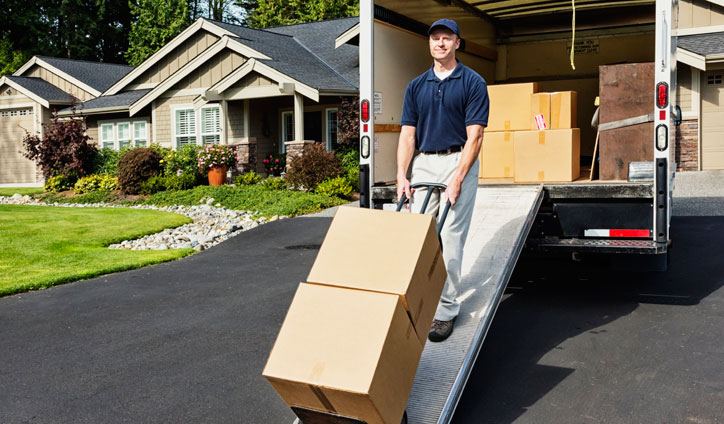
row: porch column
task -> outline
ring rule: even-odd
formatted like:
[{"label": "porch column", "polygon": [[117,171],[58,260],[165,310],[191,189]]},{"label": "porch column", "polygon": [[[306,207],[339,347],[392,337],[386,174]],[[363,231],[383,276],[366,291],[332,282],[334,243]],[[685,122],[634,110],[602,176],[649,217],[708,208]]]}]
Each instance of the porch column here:
[{"label": "porch column", "polygon": [[304,119],[303,121],[304,113],[303,96],[295,91],[294,96],[294,141],[300,141],[304,140]]},{"label": "porch column", "polygon": [[223,117],[223,121],[221,126],[222,134],[222,140],[220,140],[220,144],[230,144],[229,135],[229,119],[230,119],[228,111],[228,102],[225,100],[221,100],[221,112]]},{"label": "porch column", "polygon": [[247,98],[243,102],[243,137],[248,140],[249,140],[250,135],[250,131],[249,124],[250,126],[249,114],[250,102]]}]

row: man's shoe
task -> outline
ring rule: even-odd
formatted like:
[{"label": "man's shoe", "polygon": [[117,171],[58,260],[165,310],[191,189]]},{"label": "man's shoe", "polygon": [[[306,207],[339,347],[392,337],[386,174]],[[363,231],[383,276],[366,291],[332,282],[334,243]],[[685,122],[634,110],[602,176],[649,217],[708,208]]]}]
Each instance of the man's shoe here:
[{"label": "man's shoe", "polygon": [[434,320],[430,331],[428,337],[430,341],[435,342],[440,342],[445,340],[451,335],[453,331],[453,327],[455,319],[447,321]]}]

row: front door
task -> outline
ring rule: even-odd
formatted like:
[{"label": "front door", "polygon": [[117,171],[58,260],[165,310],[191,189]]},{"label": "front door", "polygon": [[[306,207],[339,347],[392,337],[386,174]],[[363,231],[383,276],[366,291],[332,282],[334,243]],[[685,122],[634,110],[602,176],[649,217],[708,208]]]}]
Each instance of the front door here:
[{"label": "front door", "polygon": [[701,136],[701,143],[702,155],[701,159],[702,169],[724,169],[724,70],[704,72],[703,75],[701,101],[701,123],[702,127]]}]

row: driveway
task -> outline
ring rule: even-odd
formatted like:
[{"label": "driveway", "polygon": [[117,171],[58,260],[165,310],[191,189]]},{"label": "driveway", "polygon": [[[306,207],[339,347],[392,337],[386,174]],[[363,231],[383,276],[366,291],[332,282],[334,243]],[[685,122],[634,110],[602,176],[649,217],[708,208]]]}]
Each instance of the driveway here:
[{"label": "driveway", "polygon": [[306,277],[331,219],[317,217],[280,220],[246,232],[204,252],[178,261],[0,299],[0,423],[291,423],[295,417],[260,374],[298,283]]}]

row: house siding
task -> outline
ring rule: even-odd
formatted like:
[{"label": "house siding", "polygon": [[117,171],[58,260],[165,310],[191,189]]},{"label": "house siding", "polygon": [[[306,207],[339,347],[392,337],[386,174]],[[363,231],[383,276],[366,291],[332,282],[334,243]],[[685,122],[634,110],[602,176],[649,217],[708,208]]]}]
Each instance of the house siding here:
[{"label": "house siding", "polygon": [[171,90],[191,89],[196,88],[208,88],[218,82],[235,69],[242,65],[246,62],[246,58],[230,50],[224,50],[196,69],[176,84]]},{"label": "house siding", "polygon": [[724,7],[717,5],[706,0],[682,0],[679,4],[679,10],[678,29],[684,29],[720,25],[724,25]]},{"label": "house siding", "polygon": [[227,109],[228,128],[227,143],[232,143],[237,141],[241,141],[244,137],[244,112],[243,101],[231,101],[233,102],[228,102]]},{"label": "house siding", "polygon": [[679,105],[683,112],[689,112],[693,111],[692,104],[692,74],[691,70],[687,65],[679,64],[677,76],[676,104]]},{"label": "house siding", "polygon": [[163,58],[140,76],[134,79],[131,84],[159,83],[167,78],[217,41],[219,38],[209,32],[203,31],[199,31]]},{"label": "house siding", "polygon": [[275,84],[273,81],[255,72],[252,72],[231,86],[230,88],[243,88],[261,86],[269,86]]},{"label": "house siding", "polygon": [[35,65],[22,75],[28,77],[36,77],[42,79],[47,82],[72,95],[81,101],[87,101],[96,97],[52,72],[38,65]]}]

